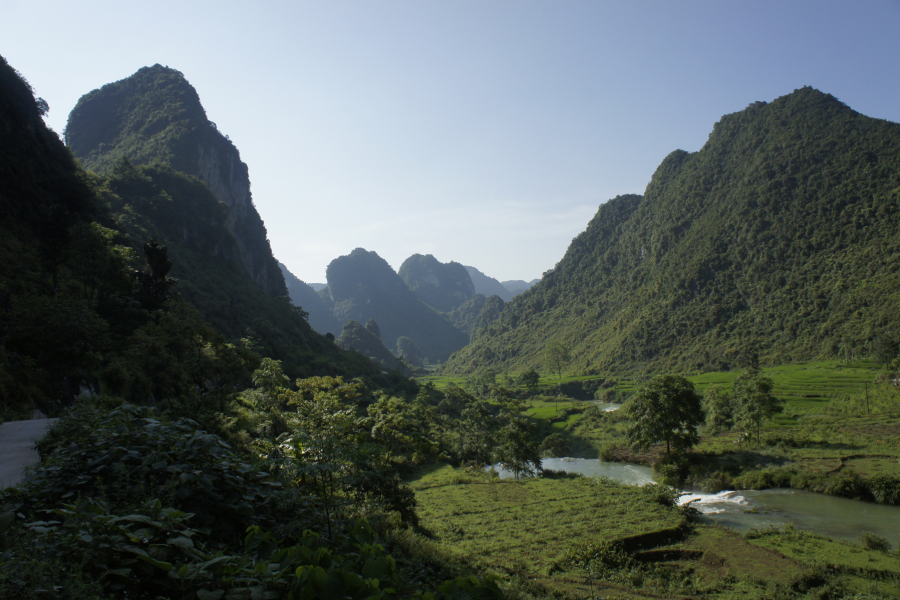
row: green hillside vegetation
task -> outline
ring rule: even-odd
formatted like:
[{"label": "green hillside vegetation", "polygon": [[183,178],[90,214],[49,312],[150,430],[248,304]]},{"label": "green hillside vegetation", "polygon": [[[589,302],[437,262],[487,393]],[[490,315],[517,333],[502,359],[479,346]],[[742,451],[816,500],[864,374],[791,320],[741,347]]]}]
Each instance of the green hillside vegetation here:
[{"label": "green hillside vegetation", "polygon": [[137,165],[164,164],[179,172],[194,176],[203,181],[218,199],[229,206],[226,225],[237,243],[232,254],[261,289],[274,296],[288,295],[283,277],[266,238],[266,229],[252,202],[248,166],[241,161],[237,148],[207,117],[196,91],[179,71],[158,65],[143,68],[129,77],[83,95],[70,113],[65,133],[66,143],[85,168],[104,174],[111,172],[122,158]]},{"label": "green hillside vegetation", "polygon": [[420,348],[408,337],[402,336],[397,339],[397,350],[396,355],[403,358],[411,365],[417,367],[425,367],[425,357]]},{"label": "green hillside vegetation", "polygon": [[352,319],[361,322],[373,319],[380,325],[384,346],[394,348],[400,336],[409,336],[431,362],[445,361],[453,352],[467,344],[467,336],[416,296],[387,262],[375,253],[358,248],[347,255],[334,259],[328,266],[326,274],[328,282],[327,294],[333,303],[335,316],[342,322]]},{"label": "green hillside vegetation", "polygon": [[335,343],[344,350],[354,350],[367,357],[372,358],[382,369],[396,369],[403,370],[396,356],[385,347],[380,337],[371,332],[357,321],[353,320],[348,320],[343,327],[341,333]]},{"label": "green hillside vegetation", "polygon": [[833,97],[808,87],[768,103],[759,102],[721,119],[700,152],[675,151],[660,164],[643,196],[620,196],[602,205],[584,232],[575,238],[560,263],[529,291],[515,298],[486,332],[445,366],[447,374],[472,372],[489,366],[500,370],[545,369],[541,354],[548,340],[558,340],[572,351],[569,373],[719,370],[733,368],[742,352],[755,348],[765,364],[839,357],[843,359],[868,356],[880,339],[900,329],[900,265],[896,220],[900,198],[900,125],[859,115]]},{"label": "green hillside vegetation", "polygon": [[471,341],[479,335],[502,313],[505,304],[500,296],[494,295],[487,298],[481,294],[477,294],[465,302],[448,314],[448,318],[454,326],[468,334]]},{"label": "green hillside vegetation", "polygon": [[[3,157],[0,225],[4,266],[0,274],[0,419],[28,417],[36,406],[61,419],[38,447],[42,460],[20,486],[0,491],[0,598],[289,598],[330,596],[368,598],[503,597],[496,584],[473,577],[478,572],[422,553],[399,538],[417,522],[413,495],[396,476],[410,465],[436,459],[438,447],[419,436],[393,437],[399,407],[417,408],[416,430],[431,432],[421,422],[436,423],[430,395],[415,405],[415,383],[387,375],[358,353],[344,352],[310,331],[298,308],[263,293],[246,274],[215,258],[233,242],[220,226],[226,211],[199,180],[164,165],[137,166],[120,159],[105,179],[84,172],[40,117],[46,107],[36,100],[27,82],[4,61],[0,61],[0,151]],[[220,288],[245,286],[255,319],[291,336],[289,351],[314,376],[293,380],[283,374],[281,362],[254,352],[279,340],[229,340],[185,300]],[[127,235],[111,227],[121,225],[133,232],[163,235],[180,226],[185,232],[176,250],[205,269],[206,282],[175,281],[179,257],[152,239],[135,252]]]},{"label": "green hillside vegetation", "polygon": [[398,271],[400,277],[419,299],[438,311],[450,312],[475,295],[474,286],[466,268],[457,262],[441,263],[431,255],[414,254],[405,260]]}]

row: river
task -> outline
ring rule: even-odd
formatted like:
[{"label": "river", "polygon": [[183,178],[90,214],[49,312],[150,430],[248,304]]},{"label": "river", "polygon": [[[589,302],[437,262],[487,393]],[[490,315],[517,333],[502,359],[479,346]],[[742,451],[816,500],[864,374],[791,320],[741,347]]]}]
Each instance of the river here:
[{"label": "river", "polygon": [[[832,538],[858,542],[861,533],[868,531],[886,538],[892,545],[897,546],[900,529],[900,507],[874,504],[792,489],[769,489],[767,490],[725,491],[713,495],[689,490],[681,497],[680,504],[691,502],[711,522],[743,532],[752,528],[781,527],[792,523],[796,529],[811,531]],[[587,476],[602,476],[631,485],[643,485],[654,483],[651,469],[644,466],[602,461],[598,459],[548,458],[542,461],[545,469],[580,473]],[[512,473],[500,468],[500,478],[512,478]]]}]

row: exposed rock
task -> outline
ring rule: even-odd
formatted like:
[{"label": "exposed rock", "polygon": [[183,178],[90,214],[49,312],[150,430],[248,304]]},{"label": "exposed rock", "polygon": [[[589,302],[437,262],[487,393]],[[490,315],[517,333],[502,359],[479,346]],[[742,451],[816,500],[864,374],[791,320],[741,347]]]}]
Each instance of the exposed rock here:
[{"label": "exposed rock", "polygon": [[127,158],[136,164],[164,163],[176,170],[198,177],[229,210],[225,225],[235,238],[237,249],[234,257],[258,287],[273,296],[287,296],[287,288],[266,236],[266,229],[252,201],[248,168],[233,143],[207,118],[196,91],[179,71],[158,65],[141,68],[134,75],[84,95],[71,112],[65,133],[67,145],[84,166],[102,174],[108,173],[119,158]]}]

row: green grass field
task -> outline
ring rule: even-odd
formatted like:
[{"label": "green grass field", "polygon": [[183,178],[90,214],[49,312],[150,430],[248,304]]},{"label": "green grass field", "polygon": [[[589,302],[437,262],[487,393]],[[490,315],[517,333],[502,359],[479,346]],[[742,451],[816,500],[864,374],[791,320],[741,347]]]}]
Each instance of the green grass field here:
[{"label": "green grass field", "polygon": [[[631,487],[603,479],[588,478],[499,480],[487,473],[433,465],[422,469],[411,478],[425,535],[444,553],[481,571],[497,574],[506,582],[512,597],[597,597],[644,598],[675,597],[744,598],[846,597],[893,597],[900,593],[900,556],[794,531],[751,531],[745,536],[711,525],[691,524],[680,509],[660,502],[657,486]],[[576,567],[565,560],[572,549],[612,541],[625,550],[610,563]]]},{"label": "green grass field", "polygon": [[[816,473],[853,471],[867,477],[880,474],[900,475],[900,389],[878,380],[880,368],[872,362],[821,361],[766,368],[761,371],[774,381],[774,394],[785,401],[785,411],[763,425],[760,447],[752,442],[738,443],[739,430],[704,436],[694,450],[719,460],[724,468],[754,468],[758,465],[786,465]],[[612,456],[622,460],[651,463],[659,457],[659,449],[640,454],[628,451],[625,436],[627,423],[617,411],[584,418],[585,412],[594,402],[561,397],[556,394],[557,377],[545,375],[541,379],[543,393],[526,402],[524,412],[536,424],[541,436],[559,432],[569,438],[572,456],[598,457],[604,448],[617,447]],[[711,385],[717,384],[730,391],[740,372],[732,371],[692,374],[688,377],[702,394]],[[617,398],[626,398],[638,385],[638,381],[609,377],[593,377],[613,381]],[[463,378],[436,377],[430,380],[439,388],[449,384],[466,385]],[[587,377],[566,377],[562,382],[583,381]]]}]

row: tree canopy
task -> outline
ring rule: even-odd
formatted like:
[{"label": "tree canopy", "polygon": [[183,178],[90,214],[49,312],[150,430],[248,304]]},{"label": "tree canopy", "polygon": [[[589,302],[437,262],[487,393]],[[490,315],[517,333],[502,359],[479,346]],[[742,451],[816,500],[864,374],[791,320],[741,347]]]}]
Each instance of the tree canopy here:
[{"label": "tree canopy", "polygon": [[696,391],[693,384],[681,375],[659,375],[644,383],[623,408],[630,419],[626,435],[630,446],[635,449],[645,449],[656,443],[665,442],[667,454],[674,450],[679,453],[689,449],[700,440],[696,429],[704,422],[701,397]]}]

